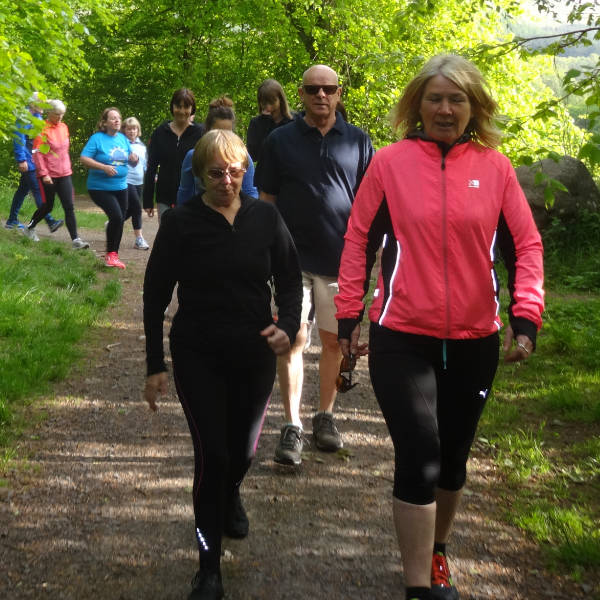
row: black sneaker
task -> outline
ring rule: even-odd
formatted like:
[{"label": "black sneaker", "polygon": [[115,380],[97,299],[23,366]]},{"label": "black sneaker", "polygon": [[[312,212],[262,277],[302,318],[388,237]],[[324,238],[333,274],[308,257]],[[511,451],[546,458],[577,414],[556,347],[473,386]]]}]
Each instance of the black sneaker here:
[{"label": "black sneaker", "polygon": [[303,447],[302,432],[300,427],[289,424],[282,428],[278,445],[275,451],[274,461],[280,464],[289,465],[300,465],[302,460],[302,451]]},{"label": "black sneaker", "polygon": [[224,591],[220,572],[216,572],[200,569],[191,581],[192,591],[188,597],[188,600],[221,600],[224,596]]},{"label": "black sneaker", "polygon": [[249,529],[249,521],[240,497],[239,488],[236,488],[231,498],[225,515],[224,528],[224,532],[228,537],[238,539],[244,538],[248,535]]},{"label": "black sneaker", "polygon": [[313,433],[313,438],[318,449],[329,452],[334,452],[343,447],[343,442],[334,421],[332,414],[323,412],[316,413],[312,419]]},{"label": "black sneaker", "polygon": [[57,231],[64,223],[64,221],[59,219],[60,220],[55,220],[55,221],[48,225],[50,232],[53,233]]}]

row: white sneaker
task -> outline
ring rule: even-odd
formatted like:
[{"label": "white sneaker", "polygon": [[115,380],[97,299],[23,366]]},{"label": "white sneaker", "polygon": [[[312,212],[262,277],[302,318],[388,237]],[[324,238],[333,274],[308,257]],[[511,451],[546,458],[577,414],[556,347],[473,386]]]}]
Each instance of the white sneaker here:
[{"label": "white sneaker", "polygon": [[35,242],[39,242],[40,241],[35,231],[35,228],[31,229],[30,230],[27,226],[22,230],[24,235],[30,239]]},{"label": "white sneaker", "polygon": [[142,236],[138,237],[137,237],[134,244],[134,248],[136,249],[143,250],[147,250],[149,249],[149,245]]},{"label": "white sneaker", "polygon": [[89,248],[89,243],[85,242],[80,238],[78,237],[73,240],[72,241],[72,248],[75,249],[85,249]]}]

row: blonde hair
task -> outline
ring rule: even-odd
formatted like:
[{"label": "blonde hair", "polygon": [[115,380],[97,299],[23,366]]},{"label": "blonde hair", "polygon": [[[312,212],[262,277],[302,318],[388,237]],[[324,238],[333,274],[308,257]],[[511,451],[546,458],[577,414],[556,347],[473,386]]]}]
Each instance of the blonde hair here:
[{"label": "blonde hair", "polygon": [[206,167],[209,161],[217,154],[224,160],[229,163],[240,162],[245,169],[248,165],[248,152],[242,140],[236,134],[229,130],[214,129],[205,133],[196,144],[192,158],[192,170],[194,175],[199,178],[203,178]]},{"label": "blonde hair", "polygon": [[406,87],[402,96],[396,106],[392,109],[391,118],[393,129],[405,137],[422,129],[420,110],[421,101],[426,85],[431,78],[437,75],[442,75],[461,89],[467,96],[471,105],[472,117],[468,127],[474,140],[487,147],[496,148],[501,142],[501,133],[494,123],[494,118],[497,108],[497,104],[486,89],[487,85],[479,69],[471,62],[460,56],[448,54],[436,56],[430,59]]},{"label": "blonde hair", "polygon": [[125,132],[126,127],[130,126],[134,126],[137,127],[138,133],[138,137],[142,137],[142,132],[140,123],[137,118],[133,117],[127,117],[122,123],[122,129],[121,127],[122,132]]}]

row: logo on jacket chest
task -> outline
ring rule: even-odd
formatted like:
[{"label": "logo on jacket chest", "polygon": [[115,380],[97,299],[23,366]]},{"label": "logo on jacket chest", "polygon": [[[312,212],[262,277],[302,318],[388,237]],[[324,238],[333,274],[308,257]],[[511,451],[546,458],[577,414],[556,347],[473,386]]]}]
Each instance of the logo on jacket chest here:
[{"label": "logo on jacket chest", "polygon": [[480,181],[477,179],[469,179],[468,182],[468,188],[472,188],[479,189],[480,185]]}]

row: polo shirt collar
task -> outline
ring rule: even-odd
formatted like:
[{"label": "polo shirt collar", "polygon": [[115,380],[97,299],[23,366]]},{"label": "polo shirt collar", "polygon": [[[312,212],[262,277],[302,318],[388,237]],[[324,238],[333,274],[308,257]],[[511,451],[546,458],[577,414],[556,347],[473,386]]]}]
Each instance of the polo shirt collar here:
[{"label": "polo shirt collar", "polygon": [[[316,130],[318,131],[318,128],[309,125],[305,120],[305,110],[298,113],[295,119],[299,126],[302,134],[306,134],[311,131]],[[338,133],[343,135],[346,131],[345,122],[343,118],[340,113],[336,110],[336,120],[330,131],[334,130]]]}]

